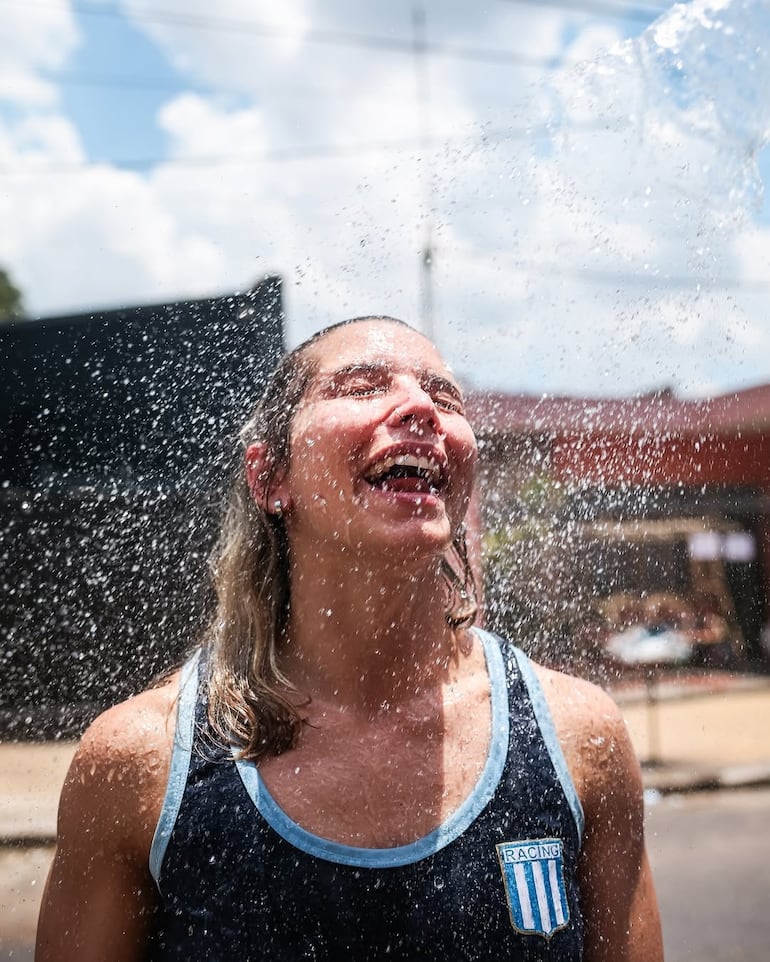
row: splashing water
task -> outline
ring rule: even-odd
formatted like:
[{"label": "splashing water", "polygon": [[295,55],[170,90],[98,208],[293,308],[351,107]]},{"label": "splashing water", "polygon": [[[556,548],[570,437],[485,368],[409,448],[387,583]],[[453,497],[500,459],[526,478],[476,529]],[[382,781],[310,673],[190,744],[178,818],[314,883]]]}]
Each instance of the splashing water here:
[{"label": "splashing water", "polygon": [[4,428],[0,450],[0,505],[4,518],[0,534],[0,737],[77,733],[98,710],[144,687],[155,673],[168,667],[199,635],[207,608],[206,561],[219,522],[221,493],[230,467],[238,457],[237,430],[281,348],[280,284],[267,278],[254,291],[228,298],[7,325],[0,330],[3,380],[9,388],[3,399]]},{"label": "splashing water", "polygon": [[727,198],[740,203],[761,198],[762,186],[756,167],[757,153],[770,137],[770,105],[766,93],[770,84],[770,9],[766,0],[702,0],[689,6],[680,4],[642,36],[638,45],[638,55],[646,89],[659,91],[658,112],[662,123],[669,119],[711,148],[714,162],[703,167],[703,189],[718,202],[725,199],[724,187],[728,187]]},{"label": "splashing water", "polygon": [[553,132],[560,158],[578,169],[571,175],[574,187],[599,206],[606,205],[611,183],[619,186],[624,217],[643,211],[648,221],[658,213],[668,213],[670,226],[679,232],[686,225],[696,232],[708,222],[717,227],[736,225],[749,207],[760,207],[764,195],[756,158],[770,137],[770,16],[768,0],[696,0],[688,4],[676,4],[637,38],[621,44],[596,60],[560,74],[552,85],[562,105]]},{"label": "splashing water", "polygon": [[[724,368],[742,371],[746,383],[767,376],[760,358],[766,337],[761,296],[741,282],[764,283],[760,256],[744,257],[758,226],[752,222],[763,201],[760,153],[770,137],[770,3],[766,0],[696,0],[675,6],[635,38],[619,43],[593,60],[567,68],[518,94],[504,112],[505,126],[497,132],[490,122],[483,147],[466,155],[447,154],[445,168],[437,177],[436,194],[469,199],[449,213],[446,246],[457,236],[456,259],[442,277],[442,302],[452,313],[447,322],[458,338],[457,357],[468,356],[467,377],[473,382],[482,366],[487,383],[504,390],[594,395],[643,391],[674,385],[683,393],[703,396],[724,383]],[[479,317],[489,336],[462,329],[467,317]],[[480,181],[495,184],[490,198],[480,197]],[[476,256],[476,277],[463,267]]]},{"label": "splashing water", "polygon": [[[716,163],[702,165],[702,188],[716,187],[715,197],[724,199],[724,186],[745,180],[747,163],[752,166],[759,148],[766,142],[770,129],[770,106],[766,94],[770,80],[770,21],[761,14],[769,12],[766,0],[700,0],[691,4],[677,4],[636,40],[605,60],[591,66],[593,76],[606,72],[608,61],[622,62],[634,68],[640,85],[636,99],[648,108],[643,128],[655,145],[673,127],[682,139],[693,138],[708,146],[714,160],[724,160],[724,167]],[[754,172],[747,180],[755,191],[761,189]],[[617,96],[621,104],[630,91],[620,85]]]},{"label": "splashing water", "polygon": [[[675,6],[635,39],[624,42],[593,61],[563,71],[536,92],[537,100],[521,108],[533,130],[546,119],[547,137],[538,146],[534,164],[522,164],[519,171],[534,171],[530,192],[537,194],[535,231],[541,230],[542,248],[556,240],[559,269],[579,271],[588,265],[618,279],[610,296],[595,295],[593,316],[576,319],[570,293],[534,293],[526,313],[540,313],[538,336],[542,340],[547,311],[574,324],[580,341],[602,328],[606,353],[627,354],[632,330],[664,329],[662,304],[672,304],[670,328],[683,327],[703,306],[700,284],[717,287],[729,249],[725,241],[763,201],[763,188],[757,157],[770,138],[770,4],[765,0],[697,0]],[[592,628],[587,618],[592,598],[623,589],[639,591],[639,584],[613,584],[608,574],[600,588],[602,558],[587,563],[589,546],[580,537],[581,498],[590,499],[590,492],[552,490],[549,502],[538,508],[535,497],[548,482],[547,471],[533,471],[515,494],[486,500],[488,581],[486,588],[491,623],[502,633],[528,637],[535,654],[546,661],[574,644],[578,626]],[[724,330],[738,317],[729,308],[709,330],[698,317],[698,343],[679,342],[683,352],[711,354],[718,365]],[[687,572],[667,569],[662,557],[647,565],[653,590],[688,591]],[[652,494],[636,488],[616,511],[618,517],[654,517],[656,509],[644,502]],[[662,490],[658,510],[668,517],[678,510]],[[689,511],[707,510],[697,491],[687,493]],[[572,229],[549,235],[539,225],[566,221]],[[649,544],[634,547],[640,563],[651,558]],[[678,274],[694,283],[679,290],[669,281]],[[644,362],[635,349],[631,363],[638,369]],[[671,352],[670,371],[681,363]]]}]

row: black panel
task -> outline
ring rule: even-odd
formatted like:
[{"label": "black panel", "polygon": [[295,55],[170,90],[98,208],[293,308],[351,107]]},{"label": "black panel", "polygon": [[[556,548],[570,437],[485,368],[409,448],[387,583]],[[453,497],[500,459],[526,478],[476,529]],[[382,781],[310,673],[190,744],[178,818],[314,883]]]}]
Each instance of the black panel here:
[{"label": "black panel", "polygon": [[0,728],[17,738],[42,733],[76,734],[96,711],[140,689],[198,638],[208,606],[207,560],[219,522],[223,490],[238,453],[236,431],[283,350],[280,280],[271,277],[249,293],[231,297],[13,324],[0,328],[2,376],[0,458],[2,601],[0,620]]}]

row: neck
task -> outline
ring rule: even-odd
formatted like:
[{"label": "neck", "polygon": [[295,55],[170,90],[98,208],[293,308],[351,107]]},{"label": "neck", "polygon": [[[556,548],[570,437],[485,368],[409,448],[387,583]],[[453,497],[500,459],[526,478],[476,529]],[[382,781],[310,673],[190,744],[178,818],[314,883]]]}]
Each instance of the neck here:
[{"label": "neck", "polygon": [[292,594],[291,613],[281,659],[284,672],[301,691],[317,700],[370,714],[403,703],[444,680],[460,654],[457,633],[446,623],[444,607],[445,591],[436,560],[406,572],[402,566],[365,567],[345,557],[340,565],[325,564],[320,572],[318,562],[306,566],[294,558],[291,573]]}]

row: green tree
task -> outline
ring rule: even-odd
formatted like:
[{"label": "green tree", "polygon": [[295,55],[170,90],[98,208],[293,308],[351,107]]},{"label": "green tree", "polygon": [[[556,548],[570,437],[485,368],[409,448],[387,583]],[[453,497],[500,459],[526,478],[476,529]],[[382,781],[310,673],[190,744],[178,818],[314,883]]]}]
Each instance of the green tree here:
[{"label": "green tree", "polygon": [[13,283],[6,271],[0,268],[0,322],[12,320],[22,317],[25,312],[22,295]]}]

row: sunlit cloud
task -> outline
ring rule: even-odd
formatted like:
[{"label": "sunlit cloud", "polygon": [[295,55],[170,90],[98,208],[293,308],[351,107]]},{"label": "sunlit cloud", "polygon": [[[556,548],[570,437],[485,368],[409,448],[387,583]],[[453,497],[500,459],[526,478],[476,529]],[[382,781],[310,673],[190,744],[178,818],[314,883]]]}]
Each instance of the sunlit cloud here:
[{"label": "sunlit cloud", "polygon": [[[187,4],[159,9],[147,0],[127,0],[118,8],[177,72],[178,84],[161,103],[155,119],[166,149],[135,170],[88,162],[80,131],[64,111],[52,76],[75,56],[79,23],[67,5],[15,14],[7,83],[0,93],[9,110],[0,114],[0,159],[6,169],[0,216],[15,227],[0,238],[0,261],[20,283],[33,313],[52,314],[106,305],[195,297],[243,289],[267,272],[283,275],[290,343],[341,316],[383,310],[423,324],[427,292],[434,307],[433,332],[450,360],[468,381],[510,390],[605,393],[653,389],[664,383],[692,393],[769,376],[756,348],[766,343],[769,324],[760,303],[770,255],[768,233],[758,212],[757,130],[710,136],[729,115],[704,95],[683,105],[666,98],[648,47],[624,41],[620,23],[551,8],[499,3],[470,12],[466,3],[427,4],[422,36],[432,51],[416,58],[414,4],[268,3]],[[682,41],[682,22],[656,30],[672,50]],[[742,109],[760,109],[739,83]],[[713,54],[725,61],[730,43]]]}]

